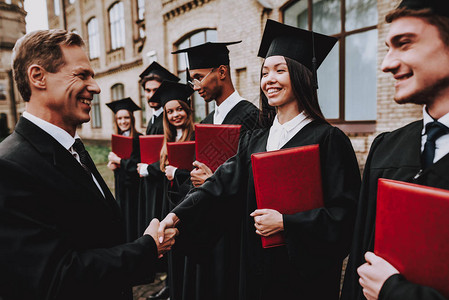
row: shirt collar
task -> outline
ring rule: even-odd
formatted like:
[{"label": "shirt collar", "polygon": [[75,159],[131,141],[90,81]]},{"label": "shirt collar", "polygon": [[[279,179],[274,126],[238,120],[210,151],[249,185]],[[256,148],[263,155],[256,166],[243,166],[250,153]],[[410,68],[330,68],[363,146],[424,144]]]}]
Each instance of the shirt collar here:
[{"label": "shirt collar", "polygon": [[74,143],[76,138],[80,138],[76,132],[74,138],[66,131],[61,128],[42,119],[33,115],[25,110],[22,116],[33,123],[40,128],[50,135],[57,141],[66,149],[69,150]]},{"label": "shirt collar", "polygon": [[306,119],[307,119],[307,116],[303,110],[301,113],[300,113],[292,119],[287,122],[283,123],[285,124],[280,124],[278,118],[278,116],[276,115],[272,126],[276,129],[280,129],[284,128],[287,132],[292,130],[295,128],[302,122]]},{"label": "shirt collar", "polygon": [[[422,135],[425,135],[426,133],[426,125],[431,122],[435,121],[428,113],[426,109],[426,106],[424,106],[423,109],[423,126]],[[449,127],[449,113],[446,114],[438,119],[437,121],[441,123],[447,127]]]},{"label": "shirt collar", "polygon": [[215,104],[215,109],[216,115],[218,112],[223,119],[225,118],[225,117],[232,109],[236,105],[243,99],[236,90],[234,92],[219,105]]},{"label": "shirt collar", "polygon": [[177,128],[177,130],[176,128],[177,132],[175,140],[178,141],[179,141],[182,136],[183,133],[182,128]]},{"label": "shirt collar", "polygon": [[163,107],[160,107],[160,108],[156,110],[154,108],[153,110],[153,114],[155,117],[159,117],[159,116],[163,111]]}]

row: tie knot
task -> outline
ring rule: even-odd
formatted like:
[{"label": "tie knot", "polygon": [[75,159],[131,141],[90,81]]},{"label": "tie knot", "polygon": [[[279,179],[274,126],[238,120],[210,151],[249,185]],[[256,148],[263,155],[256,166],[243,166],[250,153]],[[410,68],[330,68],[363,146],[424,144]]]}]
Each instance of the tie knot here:
[{"label": "tie knot", "polygon": [[447,133],[449,133],[449,128],[447,127],[443,124],[437,121],[434,121],[427,124],[426,127],[427,140],[430,141],[434,141],[443,135]]},{"label": "tie knot", "polygon": [[84,152],[85,150],[84,144],[82,143],[81,139],[77,138],[74,143],[73,146],[72,146],[75,151],[79,154],[80,152]]}]

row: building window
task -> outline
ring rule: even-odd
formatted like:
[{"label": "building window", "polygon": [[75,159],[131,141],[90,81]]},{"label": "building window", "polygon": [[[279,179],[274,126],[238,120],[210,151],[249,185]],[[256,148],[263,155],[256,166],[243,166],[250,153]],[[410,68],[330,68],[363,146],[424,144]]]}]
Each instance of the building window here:
[{"label": "building window", "polygon": [[8,4],[12,4],[12,1],[10,0],[6,0],[5,3]]},{"label": "building window", "polygon": [[147,121],[147,114],[146,109],[147,102],[145,97],[144,90],[140,83],[139,82],[139,87],[140,95],[139,93],[140,98],[141,116],[141,124],[142,128],[146,127]]},{"label": "building window", "polygon": [[71,4],[74,4],[76,0],[69,0],[70,5]]},{"label": "building window", "polygon": [[100,103],[99,96],[98,94],[94,94],[93,99],[91,104],[92,108],[91,113],[91,124],[92,128],[100,128],[102,127],[101,120],[101,116]]},{"label": "building window", "polygon": [[[176,49],[181,49],[191,47],[207,42],[213,42],[217,41],[217,31],[213,29],[208,29],[197,32],[191,35],[184,39],[176,45]],[[193,95],[193,102],[194,116],[195,122],[199,122],[205,118],[207,114],[214,110],[214,101],[209,102],[207,105],[203,99],[196,91]],[[180,77],[182,82],[186,82],[186,77],[187,57],[185,53],[178,53],[177,56],[177,69],[178,77]]]},{"label": "building window", "polygon": [[124,15],[123,2],[118,2],[113,4],[109,10],[110,33],[111,39],[111,49],[114,50],[123,47],[125,44],[125,28]]},{"label": "building window", "polygon": [[124,85],[120,83],[117,83],[111,87],[111,95],[112,101],[119,100],[124,98]]},{"label": "building window", "polygon": [[137,0],[138,16],[138,20],[144,20],[145,16],[145,0]]},{"label": "building window", "polygon": [[326,118],[332,122],[338,123],[368,121],[376,120],[377,88],[377,17],[377,0],[299,0],[291,3],[283,9],[284,23],[290,25],[337,37],[340,39],[318,70],[318,78],[319,84],[318,95],[321,108]]},{"label": "building window", "polygon": [[59,16],[60,14],[60,5],[59,0],[54,0],[54,12],[55,16]]},{"label": "building window", "polygon": [[2,83],[0,83],[0,100],[6,100],[7,98],[7,93],[5,85]]},{"label": "building window", "polygon": [[87,25],[88,37],[89,55],[90,59],[98,58],[100,55],[100,36],[98,28],[98,22],[96,18],[92,18],[88,21]]}]

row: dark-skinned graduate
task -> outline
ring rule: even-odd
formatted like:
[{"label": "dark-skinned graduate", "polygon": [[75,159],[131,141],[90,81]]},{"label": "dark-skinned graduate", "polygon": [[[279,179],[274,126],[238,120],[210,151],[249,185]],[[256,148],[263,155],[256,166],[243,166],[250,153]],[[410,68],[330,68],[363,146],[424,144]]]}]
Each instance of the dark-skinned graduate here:
[{"label": "dark-skinned graduate", "polygon": [[[352,236],[352,231],[360,183],[360,176],[356,157],[348,137],[339,129],[328,124],[321,113],[318,103],[314,73],[337,41],[333,38],[268,20],[266,25],[258,55],[265,58],[262,68],[260,85],[261,89],[262,116],[271,118],[265,119],[266,128],[247,132],[240,140],[238,153],[218,168],[214,174],[200,187],[192,190],[180,204],[161,222],[159,234],[160,241],[164,238],[163,229],[177,225],[181,233],[180,238],[183,244],[187,238],[191,248],[197,251],[205,248],[227,230],[228,223],[236,220],[241,222],[240,238],[241,242],[239,271],[232,275],[239,277],[239,295],[236,299],[244,300],[287,299],[338,299],[342,261],[348,253]],[[269,209],[257,209],[251,162],[251,154],[314,144],[319,144],[324,207],[288,215]],[[286,245],[263,249],[260,236],[268,236],[281,231],[285,233]],[[242,192],[246,195],[243,199],[232,196]]]}]

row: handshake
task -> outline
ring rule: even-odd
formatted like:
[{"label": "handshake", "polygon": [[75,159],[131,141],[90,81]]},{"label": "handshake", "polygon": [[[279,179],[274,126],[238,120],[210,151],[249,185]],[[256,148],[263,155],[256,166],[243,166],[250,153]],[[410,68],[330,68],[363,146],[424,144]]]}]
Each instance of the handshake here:
[{"label": "handshake", "polygon": [[174,228],[179,221],[179,218],[173,213],[169,213],[164,219],[164,220],[160,222],[156,219],[152,220],[147,228],[144,233],[144,235],[150,235],[154,240],[157,246],[159,259],[167,252],[171,249],[175,242],[175,238],[179,233],[178,229]]}]

